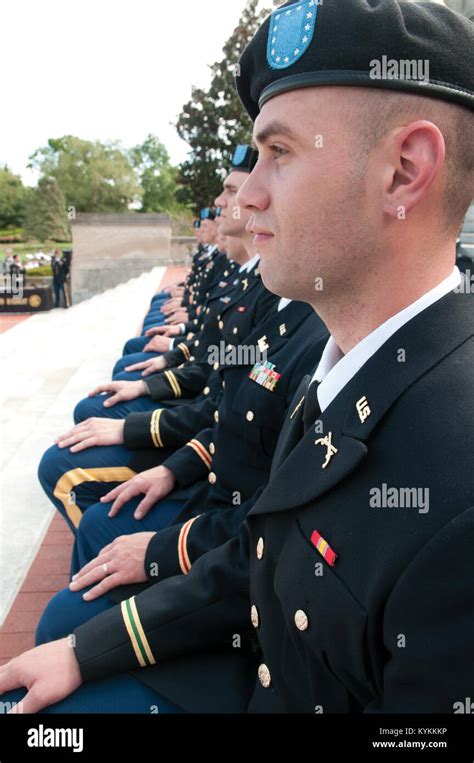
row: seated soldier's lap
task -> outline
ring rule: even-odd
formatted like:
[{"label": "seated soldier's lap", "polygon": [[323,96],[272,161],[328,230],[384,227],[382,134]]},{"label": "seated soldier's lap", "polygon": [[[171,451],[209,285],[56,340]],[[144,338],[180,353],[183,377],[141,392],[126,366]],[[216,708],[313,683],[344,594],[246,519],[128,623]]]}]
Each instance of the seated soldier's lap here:
[{"label": "seated soldier's lap", "polygon": [[69,448],[60,448],[54,445],[44,453],[38,468],[38,477],[42,487],[48,497],[65,519],[74,533],[84,512],[114,487],[132,478],[137,473],[128,466],[133,457],[132,451],[122,445],[93,447],[73,454]]},{"label": "seated soldier's lap", "polygon": [[91,601],[84,601],[83,596],[86,590],[90,590],[93,586],[89,586],[81,591],[73,592],[66,587],[54,595],[48,603],[40,619],[36,630],[35,641],[36,646],[63,638],[72,633],[74,629],[96,616],[117,605],[105,595]]},{"label": "seated soldier's lap", "polygon": [[[121,358],[116,362],[112,372],[112,378],[116,378],[116,375],[124,371],[128,366],[158,357],[163,353],[159,352],[135,352]],[[139,374],[139,378],[142,378],[140,370]]]},{"label": "seated soldier's lap", "polygon": [[142,370],[128,372],[124,371],[118,372],[113,376],[113,381],[136,381],[141,380],[145,377],[142,376]]},{"label": "seated soldier's lap", "polygon": [[134,353],[138,352],[142,352],[145,345],[150,341],[149,337],[140,336],[138,337],[134,337],[128,340],[125,344],[123,350],[123,356]]},{"label": "seated soldier's lap", "polygon": [[[84,684],[64,700],[43,709],[40,714],[108,713],[159,714],[181,713],[185,712],[128,674],[123,674],[91,683]],[[2,703],[9,703],[9,706],[21,703],[27,693],[26,688],[5,692],[2,696]]]},{"label": "seated soldier's lap", "polygon": [[133,513],[144,496],[137,497],[125,503],[117,515],[111,518],[107,515],[113,503],[99,503],[90,506],[83,516],[77,529],[73,555],[75,568],[73,574],[98,555],[100,551],[117,537],[143,532],[157,532],[175,523],[180,512],[190,495],[193,488],[186,490],[173,491],[168,497],[156,503],[141,520],[135,519]]},{"label": "seated soldier's lap", "polygon": [[129,413],[149,411],[162,406],[148,396],[144,396],[125,402],[121,402],[109,407],[104,407],[104,401],[112,396],[107,394],[84,398],[76,405],[73,416],[75,424],[82,422],[89,418],[94,417],[124,419]]}]

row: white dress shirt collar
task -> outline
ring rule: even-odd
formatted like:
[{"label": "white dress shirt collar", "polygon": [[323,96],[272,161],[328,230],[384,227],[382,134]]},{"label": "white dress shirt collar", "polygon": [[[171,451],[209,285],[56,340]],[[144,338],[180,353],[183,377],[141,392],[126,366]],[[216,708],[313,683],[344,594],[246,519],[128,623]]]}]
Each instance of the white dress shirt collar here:
[{"label": "white dress shirt collar", "polygon": [[291,299],[285,298],[280,298],[278,305],[278,312],[279,312],[289,305],[292,301]]},{"label": "white dress shirt collar", "polygon": [[394,315],[375,329],[344,355],[331,336],[326,344],[319,363],[312,380],[320,382],[318,389],[318,400],[322,413],[342,389],[378,349],[400,328],[418,314],[453,290],[460,284],[461,279],[460,270],[456,266],[450,275],[411,304]]}]

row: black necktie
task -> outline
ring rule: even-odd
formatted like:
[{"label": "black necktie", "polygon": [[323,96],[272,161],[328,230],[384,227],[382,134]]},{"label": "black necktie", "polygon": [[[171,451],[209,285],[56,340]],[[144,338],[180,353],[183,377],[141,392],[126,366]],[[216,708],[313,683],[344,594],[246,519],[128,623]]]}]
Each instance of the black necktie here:
[{"label": "black necktie", "polygon": [[320,382],[315,381],[310,384],[305,400],[303,412],[303,423],[305,433],[315,423],[321,413],[317,395],[317,392]]}]

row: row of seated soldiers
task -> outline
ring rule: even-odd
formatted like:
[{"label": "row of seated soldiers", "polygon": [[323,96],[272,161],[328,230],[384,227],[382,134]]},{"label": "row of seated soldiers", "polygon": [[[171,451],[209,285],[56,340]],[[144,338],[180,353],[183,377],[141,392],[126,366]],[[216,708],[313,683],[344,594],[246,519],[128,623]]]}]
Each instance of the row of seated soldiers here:
[{"label": "row of seated soldiers", "polygon": [[[262,281],[252,235],[245,230],[250,213],[236,205],[236,194],[257,161],[256,151],[249,146],[236,146],[231,166],[214,207],[204,208],[194,226],[198,245],[187,279],[154,295],[143,322],[141,334],[128,340],[108,382],[96,388],[74,407],[74,427],[43,455],[38,474],[45,492],[68,523],[75,536],[71,565],[77,583],[52,598],[37,628],[37,644],[60,638],[85,621],[142,589],[172,575],[187,575],[195,559],[220,540],[207,520],[236,506],[242,510],[228,513],[238,535],[239,523],[268,481],[275,448],[288,409],[305,375],[314,373],[329,335],[325,326],[308,304],[281,298],[267,290]],[[145,576],[142,583],[105,571],[98,580],[96,559],[114,540],[133,537],[144,559]]]}]

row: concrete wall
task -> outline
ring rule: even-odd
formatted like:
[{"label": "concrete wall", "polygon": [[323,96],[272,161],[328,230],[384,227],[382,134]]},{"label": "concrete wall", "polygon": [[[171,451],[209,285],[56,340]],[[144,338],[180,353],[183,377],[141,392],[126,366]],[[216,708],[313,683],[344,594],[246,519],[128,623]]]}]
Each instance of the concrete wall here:
[{"label": "concrete wall", "polygon": [[72,223],[72,236],[73,260],[71,273],[73,301],[76,303],[137,276],[155,266],[173,263],[184,262],[188,247],[186,241],[192,242],[193,239],[178,239],[178,243],[172,242],[171,220],[167,214],[145,214],[137,213],[115,214],[91,214],[79,213]]},{"label": "concrete wall", "polygon": [[197,248],[197,241],[194,237],[176,236],[171,238],[171,262],[174,264],[189,264],[193,255]]}]

